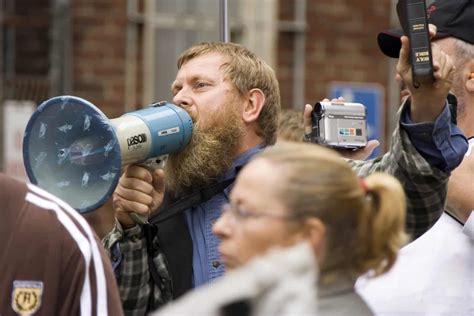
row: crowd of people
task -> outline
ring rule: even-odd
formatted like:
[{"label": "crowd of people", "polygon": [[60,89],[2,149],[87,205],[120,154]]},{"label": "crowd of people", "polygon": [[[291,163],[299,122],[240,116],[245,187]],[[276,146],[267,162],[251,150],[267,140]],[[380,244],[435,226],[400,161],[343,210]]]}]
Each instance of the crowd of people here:
[{"label": "crowd of people", "polygon": [[[434,82],[414,87],[410,62],[410,42],[400,32],[386,31],[379,34],[379,47],[388,56],[398,58],[397,79],[406,87],[389,151],[374,160],[363,160],[378,143],[374,139],[365,148],[352,152],[340,151],[305,142],[311,129],[311,105],[307,104],[302,111],[281,111],[279,85],[272,67],[245,47],[234,43],[209,42],[193,45],[179,56],[177,75],[172,84],[173,102],[187,111],[194,121],[192,140],[183,151],[170,155],[164,170],[151,171],[138,165],[126,166],[113,196],[115,226],[100,245],[94,233],[81,216],[63,202],[34,186],[0,175],[0,199],[5,205],[0,224],[0,291],[9,297],[0,301],[0,315],[145,315],[149,313],[160,315],[192,314],[209,315],[282,315],[299,314],[334,315],[474,315],[474,276],[472,271],[474,234],[474,153],[474,0],[438,0],[428,7]],[[135,223],[133,213],[148,217],[147,224]],[[450,93],[457,97],[457,108],[447,101]]]}]

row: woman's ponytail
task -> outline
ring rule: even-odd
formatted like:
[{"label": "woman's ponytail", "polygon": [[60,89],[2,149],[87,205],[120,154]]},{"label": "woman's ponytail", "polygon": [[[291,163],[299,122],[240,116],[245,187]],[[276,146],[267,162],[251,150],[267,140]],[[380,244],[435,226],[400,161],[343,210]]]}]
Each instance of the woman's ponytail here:
[{"label": "woman's ponytail", "polygon": [[368,176],[363,180],[364,182],[367,204],[365,213],[366,221],[366,225],[361,225],[361,236],[365,243],[365,248],[360,264],[361,272],[365,272],[372,269],[376,275],[382,274],[391,268],[396,259],[398,251],[405,241],[407,236],[404,233],[406,206],[405,195],[401,184],[393,177],[387,174],[379,173],[375,173]]}]

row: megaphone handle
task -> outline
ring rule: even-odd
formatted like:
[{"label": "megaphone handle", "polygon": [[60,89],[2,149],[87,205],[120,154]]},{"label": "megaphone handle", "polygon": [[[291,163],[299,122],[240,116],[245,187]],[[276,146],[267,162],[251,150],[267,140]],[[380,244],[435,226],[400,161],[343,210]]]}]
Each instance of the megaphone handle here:
[{"label": "megaphone handle", "polygon": [[154,157],[144,161],[145,162],[140,163],[139,165],[147,169],[151,172],[153,173],[156,169],[162,169],[165,167],[168,157],[168,155],[161,155],[163,156]]},{"label": "megaphone handle", "polygon": [[132,213],[131,211],[130,216],[137,224],[139,224],[143,225],[148,223],[148,216],[140,214],[133,212]]},{"label": "megaphone handle", "polygon": [[[151,158],[139,164],[141,166],[147,169],[151,172],[153,173],[156,169],[163,169],[167,161],[168,157],[168,155],[164,155],[152,158]],[[138,224],[142,224],[143,225],[148,223],[148,216],[132,212],[130,215],[134,221]]]}]

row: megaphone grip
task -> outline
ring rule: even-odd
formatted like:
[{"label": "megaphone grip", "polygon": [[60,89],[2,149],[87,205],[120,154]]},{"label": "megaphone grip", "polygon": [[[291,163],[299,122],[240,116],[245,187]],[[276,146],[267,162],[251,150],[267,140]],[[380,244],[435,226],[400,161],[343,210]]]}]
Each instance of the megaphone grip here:
[{"label": "megaphone grip", "polygon": [[[151,172],[153,173],[156,169],[163,169],[167,161],[168,157],[168,155],[163,155],[161,156],[152,158],[145,161],[139,164],[138,165],[145,168]],[[133,212],[131,214],[130,212],[130,217],[138,224],[139,224],[143,225],[148,223],[148,216],[144,215]]]},{"label": "megaphone grip", "polygon": [[130,216],[137,224],[139,224],[143,225],[148,224],[148,216],[141,214],[136,213],[131,211]]}]

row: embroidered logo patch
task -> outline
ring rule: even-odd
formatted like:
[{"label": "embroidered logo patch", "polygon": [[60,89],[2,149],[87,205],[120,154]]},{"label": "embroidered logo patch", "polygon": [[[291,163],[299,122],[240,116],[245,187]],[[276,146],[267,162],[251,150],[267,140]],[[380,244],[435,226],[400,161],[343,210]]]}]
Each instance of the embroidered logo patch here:
[{"label": "embroidered logo patch", "polygon": [[14,281],[13,284],[12,298],[12,302],[11,306],[14,311],[20,315],[31,315],[37,311],[41,304],[41,298],[43,291],[43,282],[37,281]]}]

